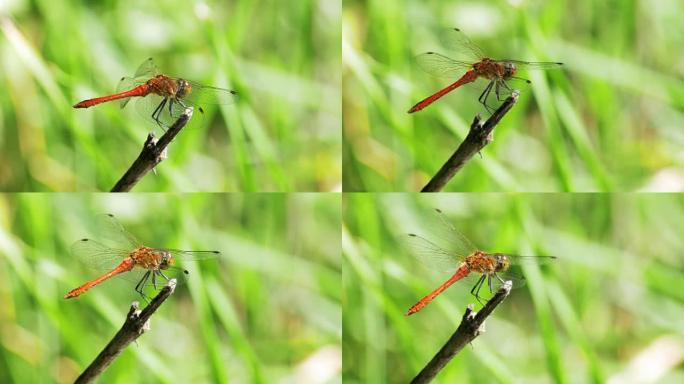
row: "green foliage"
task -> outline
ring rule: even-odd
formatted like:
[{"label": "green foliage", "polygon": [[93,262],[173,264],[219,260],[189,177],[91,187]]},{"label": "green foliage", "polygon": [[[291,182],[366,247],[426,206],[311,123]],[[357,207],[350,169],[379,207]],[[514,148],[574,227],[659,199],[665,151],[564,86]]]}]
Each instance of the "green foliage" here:
[{"label": "green foliage", "polygon": [[[203,117],[197,110],[191,122],[169,148],[168,158],[157,170],[157,175],[144,178],[134,191],[326,191],[338,189],[341,176],[340,151],[340,36],[339,1],[307,0],[293,2],[244,0],[227,2],[147,1],[83,2],[40,1],[32,5],[16,2],[0,6],[0,111],[0,187],[6,191],[109,191],[139,154],[148,131],[161,135],[160,129],[137,114],[134,105],[121,110],[116,102],[75,111],[71,106],[81,100],[113,93],[121,76],[131,76],[141,62],[152,56],[165,74],[192,79],[203,84],[235,89],[239,92],[239,102],[225,106],[205,106]],[[10,17],[1,15],[9,9]]]},{"label": "green foliage", "polygon": [[[602,194],[580,195],[558,194],[461,194],[438,195],[391,194],[349,194],[344,198],[343,263],[344,316],[343,321],[343,379],[345,383],[408,382],[433,356],[456,329],[467,304],[475,303],[477,311],[480,307],[469,292],[473,282],[457,282],[419,312],[409,317],[404,315],[408,309],[449,277],[454,271],[429,269],[406,244],[407,233],[416,233],[435,241],[445,239],[433,208],[441,208],[452,224],[482,250],[522,255],[553,255],[559,259],[549,265],[525,265],[520,271],[525,275],[525,285],[514,290],[486,322],[486,332],[460,353],[438,376],[438,383],[525,382],[605,382],[610,378],[628,380],[643,369],[634,365],[638,359],[658,359],[657,355],[677,344],[683,335],[684,301],[680,288],[684,278],[682,263],[684,240],[680,234],[684,224],[684,197],[678,195]],[[661,382],[678,382],[684,374],[681,369],[653,360],[648,369],[662,368]]]},{"label": "green foliage", "polygon": [[470,84],[454,91],[418,113],[406,114],[412,105],[456,80],[431,77],[419,68],[413,56],[426,51],[435,51],[458,58],[459,52],[453,52],[439,44],[438,29],[458,26],[491,57],[538,61],[564,61],[563,70],[521,72],[521,76],[532,79],[532,86],[521,88],[521,100],[494,131],[494,141],[482,151],[483,158],[473,158],[447,186],[447,191],[607,191],[680,189],[684,175],[681,148],[684,143],[681,133],[684,90],[681,74],[683,28],[684,3],[668,1],[649,7],[637,7],[635,2],[608,2],[586,1],[560,2],[539,1],[495,2],[352,0],[343,3],[343,60],[344,190],[349,191],[418,191],[445,162],[465,136],[475,114],[485,112],[476,100],[486,82]]},{"label": "green foliage", "polygon": [[185,281],[151,319],[151,330],[126,349],[102,377],[102,382],[238,382],[273,383],[288,378],[295,383],[310,375],[307,366],[316,365],[334,382],[339,375],[341,297],[340,222],[340,197],[335,195],[231,195],[195,194],[191,195],[155,194],[117,196],[109,195],[20,194],[0,197],[0,330],[0,382],[71,382],[94,358],[120,327],[132,301],[141,299],[133,289],[135,284],[120,277],[103,283],[75,299],[62,299],[66,292],[101,274],[69,255],[69,245],[84,237],[97,238],[92,226],[96,213],[110,212],[145,245],[188,250],[220,250],[220,259],[181,264],[191,272]]}]

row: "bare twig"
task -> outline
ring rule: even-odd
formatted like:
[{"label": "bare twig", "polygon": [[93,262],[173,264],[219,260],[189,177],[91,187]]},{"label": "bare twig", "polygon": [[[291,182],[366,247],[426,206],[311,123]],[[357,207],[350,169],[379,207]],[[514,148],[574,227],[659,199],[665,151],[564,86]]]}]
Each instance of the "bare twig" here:
[{"label": "bare twig", "polygon": [[152,301],[140,312],[137,302],[133,302],[122,327],[113,338],[81,375],[75,381],[76,384],[93,382],[117,357],[130,343],[134,341],[146,331],[150,329],[149,320],[151,316],[170,295],[174,292],[176,284],[176,279],[170,279],[168,283]]},{"label": "bare twig", "polygon": [[455,355],[484,331],[483,322],[504,299],[509,295],[512,285],[511,281],[506,281],[492,298],[486,304],[479,312],[474,313],[472,304],[468,306],[461,322],[457,329],[447,342],[411,382],[413,384],[429,383],[446,365]]},{"label": "bare twig", "polygon": [[158,164],[166,158],[166,148],[186,124],[192,116],[193,112],[193,108],[186,108],[184,112],[165,133],[158,141],[152,132],[149,134],[144,144],[142,151],[138,157],[127,171],[111,190],[111,192],[125,192],[130,191],[135,184]]},{"label": "bare twig", "polygon": [[492,141],[492,132],[495,127],[503,117],[513,106],[517,102],[518,96],[518,92],[513,92],[486,122],[482,123],[482,117],[478,114],[474,119],[469,132],[466,138],[437,173],[420,192],[436,192],[441,191],[446,184],[464,165],[473,156],[484,148],[488,144]]}]

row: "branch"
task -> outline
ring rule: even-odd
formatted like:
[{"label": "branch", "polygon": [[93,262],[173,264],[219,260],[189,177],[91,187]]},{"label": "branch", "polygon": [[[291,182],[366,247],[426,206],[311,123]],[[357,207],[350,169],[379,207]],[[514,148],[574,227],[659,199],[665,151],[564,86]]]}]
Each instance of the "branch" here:
[{"label": "branch", "polygon": [[484,332],[483,322],[493,311],[509,294],[512,287],[512,281],[506,281],[492,298],[486,304],[479,312],[473,312],[473,308],[472,304],[468,305],[461,323],[457,329],[447,342],[411,382],[413,384],[429,383],[446,365],[450,360],[468,344],[472,342],[479,335]]},{"label": "branch", "polygon": [[131,166],[111,190],[111,192],[125,192],[130,191],[135,184],[158,164],[166,158],[166,148],[186,124],[192,116],[193,112],[193,108],[186,108],[184,112],[164,134],[158,141],[152,132],[149,134],[143,146],[141,153]]},{"label": "branch", "polygon": [[446,184],[465,164],[471,158],[493,140],[491,132],[503,117],[513,106],[517,102],[518,94],[515,90],[483,125],[481,117],[478,113],[474,119],[469,132],[465,139],[452,155],[436,174],[420,192],[440,192]]},{"label": "branch", "polygon": [[91,383],[107,368],[130,343],[134,341],[146,331],[150,329],[149,318],[174,291],[176,284],[176,279],[170,279],[168,283],[152,301],[141,312],[138,307],[138,302],[133,302],[122,327],[113,338],[81,375],[76,379],[75,384],[84,383]]}]

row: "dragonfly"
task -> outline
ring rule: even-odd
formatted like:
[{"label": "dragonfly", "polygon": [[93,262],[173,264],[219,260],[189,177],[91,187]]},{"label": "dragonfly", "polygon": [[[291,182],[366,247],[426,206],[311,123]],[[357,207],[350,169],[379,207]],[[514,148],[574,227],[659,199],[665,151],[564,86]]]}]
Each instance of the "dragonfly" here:
[{"label": "dragonfly", "polygon": [[202,113],[204,112],[202,106],[217,104],[224,105],[234,103],[237,97],[237,92],[232,90],[210,86],[202,85],[186,79],[170,77],[161,73],[151,57],[140,65],[133,77],[122,77],[114,94],[81,101],[72,107],[77,108],[87,108],[110,101],[120,100],[120,107],[124,108],[133,97],[141,98],[136,102],[138,111],[146,118],[150,119],[164,130],[169,127],[182,115],[186,108],[195,107]]},{"label": "dragonfly", "polygon": [[115,276],[124,276],[137,283],[134,290],[147,300],[145,289],[151,285],[156,291],[158,282],[168,281],[173,277],[181,277],[189,272],[176,266],[177,261],[214,259],[219,256],[220,251],[188,251],[154,248],[143,245],[119,223],[117,219],[111,214],[97,216],[96,225],[97,232],[105,239],[114,244],[112,247],[91,239],[86,238],[76,241],[71,247],[71,254],[90,267],[107,272],[95,278],[68,292],[64,297],[66,299],[73,298],[81,295],[95,286]]},{"label": "dragonfly", "polygon": [[516,282],[513,286],[518,287],[524,284],[524,279],[520,276],[509,271],[510,266],[530,263],[535,264],[546,264],[556,260],[556,256],[519,256],[502,253],[488,253],[477,248],[447,220],[441,210],[435,209],[442,223],[437,231],[439,236],[449,237],[439,241],[447,246],[446,247],[417,234],[408,234],[408,241],[413,249],[427,265],[449,270],[454,272],[447,280],[415,304],[407,311],[407,315],[411,315],[421,310],[440,294],[453,284],[469,276],[476,275],[476,280],[470,292],[482,305],[480,291],[486,282],[491,294],[506,280],[512,280]]},{"label": "dragonfly", "polygon": [[473,82],[480,78],[490,81],[477,100],[492,114],[495,109],[488,100],[493,89],[496,96],[497,101],[501,101],[503,96],[510,94],[514,91],[507,83],[512,80],[519,80],[529,85],[530,81],[516,76],[519,69],[532,69],[545,70],[562,68],[563,63],[557,62],[531,62],[505,59],[499,60],[490,58],[457,27],[444,31],[441,38],[445,46],[468,58],[467,61],[456,60],[435,52],[428,52],[418,55],[416,59],[420,67],[426,72],[435,76],[453,78],[458,77],[458,79],[444,88],[415,104],[407,113],[418,112],[460,86]]}]

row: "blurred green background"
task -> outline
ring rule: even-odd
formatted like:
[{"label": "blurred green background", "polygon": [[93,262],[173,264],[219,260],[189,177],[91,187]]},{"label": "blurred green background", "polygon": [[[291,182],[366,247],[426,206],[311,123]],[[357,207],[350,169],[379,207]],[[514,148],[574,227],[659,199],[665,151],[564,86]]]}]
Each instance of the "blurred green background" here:
[{"label": "blurred green background", "polygon": [[486,331],[451,361],[438,377],[438,383],[548,382],[573,383],[636,382],[680,383],[684,380],[684,294],[681,288],[684,281],[684,196],[671,194],[478,194],[420,195],[398,194],[348,194],[343,201],[343,379],[345,383],[408,382],[428,362],[454,332],[468,304],[476,302],[469,292],[471,287],[454,284],[421,311],[407,318],[406,310],[448,278],[449,274],[432,273],[403,245],[407,233],[417,233],[432,239],[438,235],[433,208],[442,208],[452,224],[484,251],[527,255],[555,255],[559,259],[550,266],[524,268],[527,285],[514,290],[486,321]]},{"label": "blurred green background", "polygon": [[237,90],[241,99],[234,105],[205,107],[204,118],[198,112],[169,148],[169,157],[157,170],[157,175],[144,178],[134,191],[328,191],[341,189],[340,97],[341,79],[340,38],[340,0],[263,1],[116,1],[94,2],[12,0],[0,2],[0,145],[0,189],[7,191],[109,191],[138,155],[149,131],[162,132],[138,115],[133,106],[121,110],[116,103],[105,104],[81,111],[71,107],[80,100],[113,93],[121,76],[131,76],[143,61],[152,56],[163,73],[186,78],[205,84]]},{"label": "blurred green background", "polygon": [[102,376],[101,382],[192,383],[208,382],[265,383],[283,382],[312,383],[341,382],[341,319],[340,196],[331,194],[200,194],[89,195],[79,194],[18,194],[0,196],[0,377],[2,383],[72,382],[120,328],[132,301],[140,299],[131,282],[118,278],[97,286],[78,298],[65,300],[63,294],[98,275],[68,254],[70,245],[82,237],[97,238],[91,229],[96,214],[107,212],[115,214],[124,227],[146,245],[191,250],[221,250],[220,260],[182,264],[192,273],[151,319],[151,330],[127,348]]},{"label": "blurred green background", "polygon": [[520,100],[494,131],[494,141],[446,186],[448,191],[684,191],[684,160],[681,149],[684,144],[684,48],[684,2],[672,0],[647,2],[633,1],[495,1],[345,0],[343,4],[343,121],[344,190],[349,191],[419,191],[464,139],[475,114],[485,110],[476,100],[486,83],[465,85],[418,113],[406,114],[411,106],[454,81],[430,76],[419,68],[413,56],[431,50],[453,57],[458,55],[439,44],[438,30],[458,26],[491,57],[536,61],[564,61],[564,70],[520,72],[534,83],[522,92]]}]

